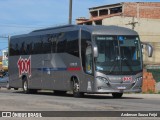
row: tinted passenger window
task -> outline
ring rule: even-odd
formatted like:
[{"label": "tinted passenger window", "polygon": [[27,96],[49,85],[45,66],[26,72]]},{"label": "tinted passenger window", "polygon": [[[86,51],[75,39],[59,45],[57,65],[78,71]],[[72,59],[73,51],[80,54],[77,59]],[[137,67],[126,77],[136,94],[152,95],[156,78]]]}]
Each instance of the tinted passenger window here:
[{"label": "tinted passenger window", "polygon": [[42,52],[40,53],[44,54],[51,53],[51,43],[49,38],[51,37],[49,35],[45,35],[43,36],[42,37],[41,43],[42,47]]},{"label": "tinted passenger window", "polygon": [[59,33],[57,37],[58,38],[57,49],[57,53],[64,53],[66,51],[67,39],[66,33]]},{"label": "tinted passenger window", "polygon": [[20,53],[19,52],[20,48],[18,42],[19,44],[19,39],[15,38],[17,39],[12,39],[10,42],[10,54],[9,52],[10,56],[19,55]]},{"label": "tinted passenger window", "polygon": [[67,53],[68,53],[77,57],[79,57],[79,43],[78,45],[79,34],[78,33],[80,32],[76,31],[73,31],[65,33],[68,35],[66,35],[67,37]]}]

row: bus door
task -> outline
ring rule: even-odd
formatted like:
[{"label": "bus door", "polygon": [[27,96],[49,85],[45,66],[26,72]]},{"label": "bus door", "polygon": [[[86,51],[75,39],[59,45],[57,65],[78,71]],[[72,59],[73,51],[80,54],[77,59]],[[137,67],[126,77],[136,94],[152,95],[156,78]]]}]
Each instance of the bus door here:
[{"label": "bus door", "polygon": [[82,80],[83,82],[83,86],[82,84],[84,91],[91,92],[94,90],[94,76],[93,57],[92,47],[91,34],[89,32],[85,31],[81,31],[81,52],[82,64],[84,76],[84,79]]},{"label": "bus door", "polygon": [[94,80],[93,75],[94,75],[93,72],[94,74],[93,69],[93,55],[92,48],[93,47],[89,46],[86,48],[85,59],[85,65],[86,69],[85,67],[86,72],[85,70],[86,74],[85,76],[87,80],[87,90],[88,92],[92,92],[93,90],[93,81],[94,83],[93,78]]}]

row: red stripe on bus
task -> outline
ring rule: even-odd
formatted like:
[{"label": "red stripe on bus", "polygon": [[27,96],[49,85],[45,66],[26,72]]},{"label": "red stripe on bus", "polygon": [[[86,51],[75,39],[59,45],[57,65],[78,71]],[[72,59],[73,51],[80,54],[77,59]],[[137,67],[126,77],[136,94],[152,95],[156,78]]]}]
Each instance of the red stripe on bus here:
[{"label": "red stripe on bus", "polygon": [[79,67],[71,67],[66,69],[68,70],[66,71],[80,71],[82,69]]}]

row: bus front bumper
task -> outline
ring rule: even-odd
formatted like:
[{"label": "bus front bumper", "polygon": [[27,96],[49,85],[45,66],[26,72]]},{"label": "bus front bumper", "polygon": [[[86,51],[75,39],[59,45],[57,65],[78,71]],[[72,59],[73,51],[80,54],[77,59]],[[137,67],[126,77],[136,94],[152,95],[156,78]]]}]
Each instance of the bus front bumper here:
[{"label": "bus front bumper", "polygon": [[142,92],[142,80],[138,81],[134,83],[105,83],[107,84],[101,83],[99,82],[94,88],[94,92],[99,93],[118,93],[116,92],[121,93],[131,93],[129,92],[137,93]]}]

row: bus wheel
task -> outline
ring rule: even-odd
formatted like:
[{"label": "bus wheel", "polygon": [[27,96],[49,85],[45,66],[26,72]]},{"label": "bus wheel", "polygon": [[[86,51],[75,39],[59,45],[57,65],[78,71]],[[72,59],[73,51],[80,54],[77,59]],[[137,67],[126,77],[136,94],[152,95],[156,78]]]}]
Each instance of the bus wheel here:
[{"label": "bus wheel", "polygon": [[23,87],[23,92],[27,94],[29,93],[28,85],[28,81],[25,79],[24,81],[23,79],[23,84],[22,89]]},{"label": "bus wheel", "polygon": [[121,98],[123,94],[124,93],[112,93],[113,98]]},{"label": "bus wheel", "polygon": [[85,93],[79,92],[79,84],[77,80],[74,80],[73,83],[73,96],[78,98],[83,96],[84,94]]}]

